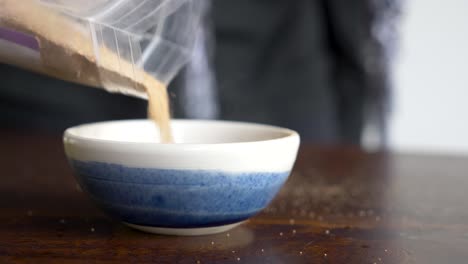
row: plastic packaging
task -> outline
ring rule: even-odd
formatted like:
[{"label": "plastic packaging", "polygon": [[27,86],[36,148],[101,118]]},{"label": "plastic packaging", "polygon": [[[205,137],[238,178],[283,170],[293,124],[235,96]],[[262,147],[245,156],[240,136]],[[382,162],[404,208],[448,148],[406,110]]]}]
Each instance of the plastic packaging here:
[{"label": "plastic packaging", "polygon": [[146,94],[141,85],[148,74],[166,85],[190,57],[200,17],[200,13],[195,0],[20,0],[0,0],[0,62],[8,63],[63,79],[104,88],[110,91],[133,95],[146,98]]}]

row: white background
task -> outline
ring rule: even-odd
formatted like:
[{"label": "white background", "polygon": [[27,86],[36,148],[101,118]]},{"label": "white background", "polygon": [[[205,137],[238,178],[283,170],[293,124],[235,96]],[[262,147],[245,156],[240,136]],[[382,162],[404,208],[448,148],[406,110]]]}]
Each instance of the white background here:
[{"label": "white background", "polygon": [[390,148],[399,152],[435,152],[468,154],[468,0],[409,0],[403,1],[403,10],[400,32],[401,38],[399,56],[395,62],[393,105],[393,110],[390,121]]}]

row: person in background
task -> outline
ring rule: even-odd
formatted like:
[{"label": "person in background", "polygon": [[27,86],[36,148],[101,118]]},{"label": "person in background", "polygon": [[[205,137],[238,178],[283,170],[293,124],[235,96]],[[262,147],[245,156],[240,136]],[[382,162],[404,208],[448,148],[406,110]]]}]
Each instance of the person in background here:
[{"label": "person in background", "polygon": [[[385,125],[389,102],[390,80],[390,65],[396,39],[396,25],[400,4],[395,0],[362,0],[354,1],[322,0],[296,0],[292,1],[274,0],[220,0],[212,1],[204,0],[204,27],[200,28],[193,58],[169,88],[175,118],[200,118],[248,121],[284,126],[297,130],[301,135],[303,142],[326,144],[360,144],[364,128],[368,123],[376,129],[382,145],[385,141]],[[64,82],[24,71],[5,65],[0,65],[0,122],[2,126],[18,129],[37,129],[60,132],[67,127],[81,123],[111,119],[142,118],[146,116],[146,102],[136,99]]]},{"label": "person in background", "polygon": [[328,0],[296,0],[292,1],[272,0],[217,0],[212,3],[205,22],[204,43],[196,46],[196,52],[205,56],[195,56],[183,76],[187,80],[178,82],[178,96],[182,98],[175,107],[179,116],[194,118],[215,118],[256,122],[284,126],[297,130],[301,135],[303,142],[326,144],[360,144],[365,126],[372,127],[381,145],[385,145],[386,116],[389,110],[390,74],[391,61],[397,39],[397,26],[400,4],[395,0],[366,0],[350,1]]}]

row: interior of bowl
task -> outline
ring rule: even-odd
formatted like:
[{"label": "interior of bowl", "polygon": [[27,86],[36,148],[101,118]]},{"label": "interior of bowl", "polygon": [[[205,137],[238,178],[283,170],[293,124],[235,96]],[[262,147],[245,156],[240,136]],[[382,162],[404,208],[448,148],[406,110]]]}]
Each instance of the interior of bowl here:
[{"label": "interior of bowl", "polygon": [[[251,142],[271,140],[282,138],[294,135],[294,131],[283,128],[265,125],[250,123],[223,121],[191,120],[173,120],[171,123],[175,143],[188,144],[205,144],[232,143]],[[125,142],[160,143],[159,131],[154,123],[149,120],[125,120],[121,121],[102,122],[82,125],[68,129],[66,134],[84,139]]]}]

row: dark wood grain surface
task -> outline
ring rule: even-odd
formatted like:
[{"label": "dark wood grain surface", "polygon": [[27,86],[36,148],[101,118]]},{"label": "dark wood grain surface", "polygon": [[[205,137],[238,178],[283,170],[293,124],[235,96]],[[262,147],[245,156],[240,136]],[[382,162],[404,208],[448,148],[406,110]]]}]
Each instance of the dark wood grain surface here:
[{"label": "dark wood grain surface", "polygon": [[337,148],[333,149],[302,147],[294,172],[276,199],[264,212],[237,228],[223,234],[195,237],[177,237],[153,235],[135,231],[104,215],[95,207],[77,185],[65,160],[60,137],[23,135],[4,131],[0,136],[0,263],[267,263],[468,263],[468,158],[463,157],[377,154],[367,154],[356,149]]}]

